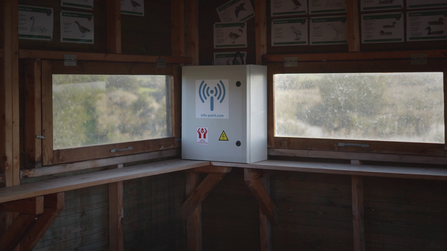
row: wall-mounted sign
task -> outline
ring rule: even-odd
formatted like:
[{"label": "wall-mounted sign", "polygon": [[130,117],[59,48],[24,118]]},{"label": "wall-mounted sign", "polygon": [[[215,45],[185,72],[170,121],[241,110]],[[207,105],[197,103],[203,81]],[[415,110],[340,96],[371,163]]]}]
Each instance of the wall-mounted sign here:
[{"label": "wall-mounted sign", "polygon": [[271,36],[272,46],[287,46],[304,45],[308,45],[308,27],[307,18],[296,18],[294,19],[278,19],[272,21],[272,29]]},{"label": "wall-mounted sign", "polygon": [[342,44],[347,44],[347,16],[338,16],[336,17],[312,17],[309,22],[310,28],[310,45],[319,45]]},{"label": "wall-mounted sign", "polygon": [[214,53],[214,65],[237,65],[246,64],[246,51],[236,52],[222,52]]},{"label": "wall-mounted sign", "polygon": [[229,83],[228,79],[204,79],[202,80],[196,80],[196,100],[195,104],[196,108],[196,118],[211,119],[229,119]]},{"label": "wall-mounted sign", "polygon": [[310,14],[320,14],[339,13],[346,13],[347,9],[346,0],[309,0],[309,10]]},{"label": "wall-mounted sign", "polygon": [[61,42],[81,43],[94,44],[94,21],[93,14],[67,11],[61,11],[61,25],[60,23],[61,31]]},{"label": "wall-mounted sign", "polygon": [[447,7],[447,1],[445,0],[406,0],[407,5],[407,9],[412,9],[431,8],[443,8]]},{"label": "wall-mounted sign", "polygon": [[443,40],[447,40],[447,10],[438,11],[434,10],[435,11],[427,11],[407,12],[407,41],[424,41]]},{"label": "wall-mounted sign", "polygon": [[365,14],[361,16],[362,43],[385,43],[400,42],[404,42],[404,26],[403,13],[391,13],[369,14]]},{"label": "wall-mounted sign", "polygon": [[126,15],[144,16],[144,0],[121,0],[121,14]]},{"label": "wall-mounted sign", "polygon": [[281,16],[300,15],[307,14],[308,5],[307,4],[307,0],[271,0],[271,15],[272,17]]},{"label": "wall-mounted sign", "polygon": [[221,22],[228,22],[245,21],[253,17],[254,17],[254,10],[249,0],[232,0],[217,8],[217,11],[220,18]]},{"label": "wall-mounted sign", "polygon": [[379,10],[396,9],[402,9],[403,7],[403,0],[361,0],[360,4],[361,6],[361,10],[364,11],[375,11]]},{"label": "wall-mounted sign", "polygon": [[93,10],[94,0],[61,0],[61,6],[66,7],[79,8],[84,9],[88,9]]},{"label": "wall-mounted sign", "polygon": [[247,47],[247,43],[246,24],[245,22],[235,22],[231,23],[214,23],[214,49],[221,48],[243,48]]},{"label": "wall-mounted sign", "polygon": [[37,7],[33,6],[19,5],[18,22],[18,37],[21,39],[46,40],[52,40],[53,32],[53,9],[49,8]]}]

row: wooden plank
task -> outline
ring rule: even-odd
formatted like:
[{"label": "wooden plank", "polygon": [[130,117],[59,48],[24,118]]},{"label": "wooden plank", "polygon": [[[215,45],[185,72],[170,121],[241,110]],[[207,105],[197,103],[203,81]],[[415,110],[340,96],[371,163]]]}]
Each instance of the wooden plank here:
[{"label": "wooden plank", "polygon": [[275,160],[268,160],[250,164],[215,162],[211,162],[212,165],[217,166],[226,166],[236,168],[261,169],[265,170],[284,171],[301,172],[320,173],[363,176],[384,177],[417,179],[438,180],[447,180],[447,169],[441,168],[431,168],[423,166],[419,167],[405,167],[389,166],[367,165],[357,166],[348,164],[328,163],[306,162]]},{"label": "wooden plank", "polygon": [[185,30],[184,23],[185,19],[184,12],[184,0],[171,0],[171,56],[185,56]]},{"label": "wooden plank", "polygon": [[[268,218],[267,214],[263,211],[261,206],[259,207],[260,225],[260,243],[261,251],[271,251],[272,249],[272,232],[270,220]],[[264,177],[261,181],[265,189],[270,196],[270,178],[268,177]],[[252,176],[252,178],[256,179],[257,178]],[[252,175],[254,174],[257,175],[253,172]]]},{"label": "wooden plank", "polygon": [[30,168],[42,167],[42,140],[35,137],[38,135],[42,135],[42,123],[41,125],[42,117],[42,101],[41,97],[42,93],[41,80],[41,60],[27,60],[25,64],[25,120],[24,118],[25,126],[25,167]]},{"label": "wooden plank", "polygon": [[263,55],[267,54],[267,20],[266,1],[264,0],[255,0],[255,30],[256,52],[256,64],[258,65],[262,65],[263,63]]},{"label": "wooden plank", "polygon": [[367,52],[345,53],[326,53],[304,54],[284,54],[268,55],[264,55],[265,62],[284,62],[284,57],[297,57],[299,62],[332,61],[341,61],[364,60],[394,59],[411,59],[411,54],[426,54],[428,58],[447,58],[447,50],[419,50],[417,51],[386,51]]},{"label": "wooden plank", "polygon": [[107,52],[112,53],[120,54],[121,52],[121,0],[106,0],[107,10]]},{"label": "wooden plank", "polygon": [[[188,251],[202,251],[202,206],[200,203],[192,213],[190,217],[186,220],[187,236],[187,245]],[[191,196],[200,183],[199,174],[197,173],[188,172],[186,175],[186,195],[187,197]]]},{"label": "wooden plank", "polygon": [[167,64],[188,64],[192,62],[192,58],[188,57],[159,56],[141,55],[130,55],[126,54],[106,53],[94,53],[66,51],[52,51],[30,50],[19,50],[19,57],[25,59],[25,58],[32,59],[40,59],[59,60],[63,60],[65,55],[76,55],[78,61],[92,61],[115,62],[121,62],[144,63],[156,63],[157,59],[161,58],[165,59]]},{"label": "wooden plank", "polygon": [[45,210],[43,214],[37,216],[37,220],[33,223],[31,227],[20,243],[20,250],[23,251],[28,250],[32,250],[37,244],[47,230],[58,216],[64,207],[64,192],[58,192],[60,193],[45,195],[44,199],[45,201]]},{"label": "wooden plank", "polygon": [[274,80],[274,74],[280,73],[281,72],[281,68],[282,66],[278,64],[269,64],[267,68],[268,74],[267,79],[268,77],[267,84],[267,122],[268,124],[267,129],[268,147],[274,147],[275,141],[275,135],[276,131],[275,124],[275,103]]},{"label": "wooden plank", "polygon": [[365,233],[364,210],[363,187],[363,178],[358,176],[352,176],[352,203],[353,225],[353,235],[354,251],[365,251]]},{"label": "wooden plank", "polygon": [[165,158],[171,158],[180,156],[180,149],[169,149],[167,150],[157,151],[146,153],[131,155],[100,159],[80,162],[65,164],[55,165],[51,166],[32,169],[26,169],[21,171],[21,178],[23,179],[57,174],[84,170],[92,168],[109,166],[118,164],[123,163],[127,163],[143,161]]},{"label": "wooden plank", "polygon": [[[123,202],[123,181],[113,183],[109,184],[109,249],[113,251],[124,251],[124,225],[123,221],[124,217]],[[117,168],[123,168],[123,164],[119,164]]]},{"label": "wooden plank", "polygon": [[45,140],[42,140],[42,159],[43,165],[50,165],[54,163],[53,148],[53,120],[52,97],[52,63],[45,59],[42,63],[42,123],[42,134],[45,138]]},{"label": "wooden plank", "polygon": [[201,167],[190,170],[188,170],[189,172],[206,173],[227,173],[231,172],[232,168],[230,167],[222,167],[212,166],[209,166],[205,167]]},{"label": "wooden plank", "polygon": [[360,50],[360,33],[359,22],[360,24],[359,17],[359,1],[357,0],[347,0],[347,22],[348,44],[349,52],[359,52]]},{"label": "wooden plank", "polygon": [[21,200],[13,201],[8,202],[0,204],[0,211],[18,212],[24,214],[30,214],[35,215],[42,214],[44,211],[44,197],[42,196],[37,196],[39,197],[35,197]]},{"label": "wooden plank", "polygon": [[0,203],[44,195],[54,193],[63,192],[88,187],[106,184],[133,179],[186,170],[198,167],[211,165],[209,161],[168,160],[167,161],[163,161],[145,164],[137,165],[120,169],[109,170],[83,174],[70,177],[59,178],[42,182],[33,183],[7,188],[0,188]]},{"label": "wooden plank", "polygon": [[186,43],[187,47],[186,49],[187,54],[191,59],[190,64],[195,65],[199,65],[199,28],[198,30],[199,24],[199,15],[198,0],[185,0],[185,5],[186,13],[185,11],[186,19],[186,26],[187,24],[186,33]]},{"label": "wooden plank", "polygon": [[0,58],[3,58],[4,56],[4,50],[2,49],[0,49]]},{"label": "wooden plank", "polygon": [[225,175],[225,173],[221,173],[215,174],[212,173],[207,175],[207,176],[201,183],[188,198],[184,203],[182,207],[183,217],[184,220],[188,219],[192,214],[197,207],[201,204],[208,195],[217,185],[220,181]]},{"label": "wooden plank", "polygon": [[256,170],[244,169],[244,179],[247,185],[254,196],[258,202],[260,207],[260,211],[269,219],[270,223],[277,225],[278,223],[278,211],[269,194],[260,179],[255,179],[255,177],[259,177]]},{"label": "wooden plank", "polygon": [[181,85],[182,87],[182,81],[181,66],[176,64],[173,68],[173,80],[171,84],[171,88],[172,88],[170,97],[172,114],[171,115],[171,123],[173,136],[176,140],[175,147],[181,147],[181,110],[182,105],[180,101],[181,100],[182,92]]},{"label": "wooden plank", "polygon": [[24,237],[29,229],[31,225],[35,220],[36,216],[29,214],[19,214],[14,220],[5,233],[1,236],[0,241],[0,250],[7,251],[11,251],[15,249],[20,242]]}]

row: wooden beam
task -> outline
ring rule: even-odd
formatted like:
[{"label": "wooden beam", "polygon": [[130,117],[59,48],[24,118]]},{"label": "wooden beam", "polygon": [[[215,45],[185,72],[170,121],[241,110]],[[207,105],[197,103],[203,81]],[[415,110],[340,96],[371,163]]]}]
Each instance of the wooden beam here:
[{"label": "wooden beam", "polygon": [[25,167],[30,168],[37,168],[42,166],[42,139],[38,139],[36,135],[42,135],[42,124],[41,126],[42,116],[41,108],[42,103],[41,68],[41,60],[26,60],[25,67],[25,108],[24,110],[25,114],[24,118],[25,130]]},{"label": "wooden beam", "polygon": [[107,10],[107,48],[109,53],[115,53],[120,54],[122,49],[121,46],[121,0],[106,0]]},{"label": "wooden beam", "polygon": [[256,173],[258,170],[244,169],[244,179],[247,185],[254,196],[259,203],[260,209],[263,213],[269,219],[270,223],[277,225],[278,223],[278,216],[277,209],[275,205],[271,199],[269,193],[264,186],[260,179],[259,180],[260,175]]},{"label": "wooden beam", "polygon": [[54,179],[43,182],[40,182],[25,184],[19,186],[4,188],[0,188],[0,203],[34,197],[53,193],[62,192],[89,187],[145,177],[180,171],[186,170],[202,166],[206,166],[211,165],[209,161],[170,160],[169,160],[165,161],[162,161],[138,165],[133,166],[120,169],[107,170]]},{"label": "wooden beam", "polygon": [[45,195],[44,200],[45,206],[45,210],[43,214],[37,216],[37,219],[32,225],[20,243],[20,251],[29,251],[33,249],[37,244],[44,234],[64,208],[64,192],[58,192],[60,193]]},{"label": "wooden beam", "polygon": [[205,167],[201,167],[190,170],[188,170],[189,172],[206,173],[227,173],[231,172],[232,168],[230,167],[225,167],[211,166],[207,166]]},{"label": "wooden beam", "polygon": [[35,215],[20,213],[14,220],[5,233],[1,236],[0,241],[0,250],[5,251],[10,251],[14,250],[24,237],[27,233],[33,223],[36,219]]},{"label": "wooden beam", "polygon": [[4,56],[4,50],[2,49],[0,49],[0,58],[3,58]]},{"label": "wooden beam", "polygon": [[20,50],[19,53],[20,58],[27,59],[39,59],[60,60],[64,60],[64,55],[76,55],[78,61],[92,61],[115,62],[121,62],[144,63],[156,63],[159,58],[165,59],[167,64],[190,64],[193,60],[189,57],[184,57],[162,56],[138,55],[133,55],[110,53],[95,53],[81,52],[59,51],[51,51],[29,50]]},{"label": "wooden beam", "polygon": [[207,175],[207,176],[201,183],[188,198],[184,203],[182,207],[183,217],[184,220],[188,219],[192,214],[197,207],[201,205],[201,204],[208,195],[217,185],[225,175],[225,173],[220,173],[216,174],[212,173]]},{"label": "wooden beam", "polygon": [[[123,202],[123,181],[113,183],[109,184],[109,249],[112,251],[124,251],[124,226],[123,221],[124,217]],[[121,164],[116,167],[119,168],[123,168],[123,164]]]},{"label": "wooden beam", "polygon": [[[272,235],[271,237],[272,232],[271,225],[270,221],[265,213],[260,206],[259,208],[260,222],[260,243],[261,251],[271,251],[272,249]],[[267,192],[270,196],[270,177],[262,177],[261,181]],[[259,174],[255,176],[260,177],[263,176]]]},{"label": "wooden beam", "polygon": [[412,54],[426,54],[428,58],[447,58],[447,50],[421,50],[419,51],[388,51],[366,52],[344,53],[328,53],[306,54],[286,54],[264,55],[264,60],[267,62],[278,62],[283,63],[285,57],[297,57],[299,62],[311,62],[326,61],[324,62],[333,61],[352,61],[369,60],[392,59],[401,59],[410,60]]},{"label": "wooden beam", "polygon": [[359,1],[357,0],[347,0],[347,22],[348,44],[349,52],[356,52],[360,51],[360,39],[359,18]]},{"label": "wooden beam", "polygon": [[353,235],[354,251],[365,251],[365,237],[364,214],[364,210],[363,187],[363,178],[359,176],[351,176],[352,186],[352,203],[353,225]]},{"label": "wooden beam", "polygon": [[42,134],[45,138],[45,140],[42,140],[42,147],[41,145],[42,153],[42,165],[50,165],[54,163],[53,146],[53,122],[52,85],[52,63],[48,60],[43,60],[42,63],[42,123],[41,121],[42,129]]},{"label": "wooden beam", "polygon": [[267,24],[266,2],[265,0],[255,0],[255,31],[256,53],[256,64],[258,65],[262,65],[263,63],[262,61],[263,57],[267,52],[267,27],[266,22]]},{"label": "wooden beam", "polygon": [[191,57],[191,65],[199,65],[199,28],[198,30],[199,23],[198,4],[198,0],[185,0],[186,18],[186,22],[187,27],[186,32],[186,40],[187,48],[186,55]]},{"label": "wooden beam", "polygon": [[44,211],[44,197],[42,196],[37,196],[39,197],[35,197],[21,200],[13,201],[8,202],[0,204],[0,211],[18,212],[24,214],[30,214],[35,215],[42,214]]},{"label": "wooden beam", "polygon": [[[189,217],[188,217],[186,222],[187,226],[187,241],[188,251],[202,251],[202,218],[201,214],[202,208],[200,203],[195,209]],[[186,172],[186,196],[188,197],[192,195],[197,187],[198,187],[200,183],[199,175],[198,173]]]},{"label": "wooden beam", "polygon": [[185,22],[184,7],[185,5],[184,0],[171,0],[171,56],[185,56],[185,31],[184,20]]}]

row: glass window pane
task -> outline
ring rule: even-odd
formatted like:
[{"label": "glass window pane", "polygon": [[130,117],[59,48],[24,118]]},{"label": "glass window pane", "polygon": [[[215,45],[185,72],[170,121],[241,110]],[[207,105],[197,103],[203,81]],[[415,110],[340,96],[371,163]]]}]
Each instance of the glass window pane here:
[{"label": "glass window pane", "polygon": [[443,72],[425,72],[423,73],[355,73],[321,74],[278,74],[274,75],[275,101],[275,114],[276,136],[293,137],[350,139],[392,141],[444,143],[444,117]]},{"label": "glass window pane", "polygon": [[67,75],[53,74],[53,125],[54,149],[62,149],[107,144],[160,138],[172,136],[171,115],[171,104],[170,91],[172,77],[163,75]]}]

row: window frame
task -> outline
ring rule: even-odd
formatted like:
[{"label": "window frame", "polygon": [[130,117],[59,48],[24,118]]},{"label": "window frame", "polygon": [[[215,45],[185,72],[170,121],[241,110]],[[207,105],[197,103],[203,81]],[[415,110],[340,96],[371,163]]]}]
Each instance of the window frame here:
[{"label": "window frame", "polygon": [[[274,155],[317,158],[340,158],[353,159],[354,156],[360,159],[365,159],[365,153],[372,154],[385,154],[426,156],[445,157],[446,153],[445,147],[447,142],[447,100],[446,96],[447,80],[447,67],[445,59],[434,59],[430,58],[427,63],[422,65],[412,64],[410,59],[388,60],[365,60],[310,62],[299,62],[297,67],[285,67],[283,63],[272,62],[268,64],[268,139],[269,155]],[[279,137],[275,136],[275,109],[274,74],[301,73],[363,73],[386,72],[443,72],[445,136],[445,143],[414,143],[404,142],[382,141],[339,139],[305,138],[301,137]],[[339,146],[338,143],[363,144],[369,145],[369,147],[362,147],[350,145],[346,146]],[[369,154],[367,158],[372,158]]]},{"label": "window frame", "polygon": [[[157,64],[141,63],[99,62],[78,61],[76,67],[64,66],[64,61],[54,60],[44,60],[42,63],[42,134],[45,138],[42,142],[42,165],[44,166],[67,163],[111,157],[136,154],[139,153],[171,149],[180,147],[179,143],[176,139],[180,137],[180,110],[180,106],[179,102],[174,102],[180,98],[181,74],[180,65],[167,64],[165,68],[157,68]],[[122,75],[167,75],[172,76],[170,97],[171,107],[171,124],[172,136],[163,138],[109,144],[62,149],[53,149],[53,118],[52,95],[52,74],[99,74]],[[123,149],[131,146],[133,150],[121,151],[111,153],[110,149]]]}]

